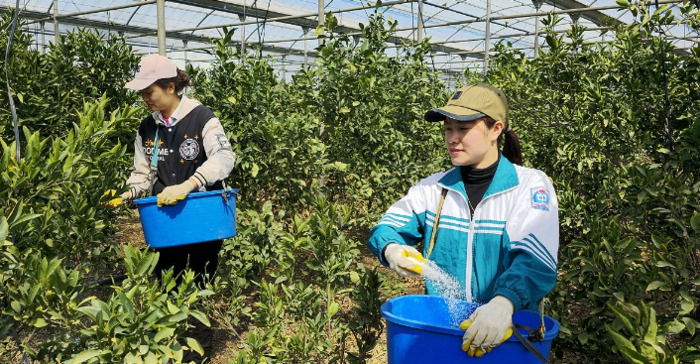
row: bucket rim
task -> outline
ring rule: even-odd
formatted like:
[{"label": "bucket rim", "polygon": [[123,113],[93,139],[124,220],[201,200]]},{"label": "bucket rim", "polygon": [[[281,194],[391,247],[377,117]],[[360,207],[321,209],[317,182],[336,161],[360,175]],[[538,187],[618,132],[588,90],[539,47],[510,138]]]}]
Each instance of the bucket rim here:
[{"label": "bucket rim", "polygon": [[[380,308],[382,316],[388,321],[397,324],[415,329],[446,334],[456,336],[463,336],[464,331],[456,327],[432,324],[428,325],[422,322],[408,319],[395,315],[389,311],[390,306],[395,302],[404,299],[421,298],[445,300],[445,297],[428,295],[405,295],[391,298],[382,304]],[[544,314],[545,322],[552,321],[552,327],[546,331],[543,341],[553,340],[558,334],[560,329],[560,324],[556,319]],[[532,310],[520,310],[515,313],[514,316],[520,312],[533,314],[539,317],[539,312]],[[520,342],[515,336],[511,336],[506,342]],[[471,305],[475,305],[471,302],[461,301]]]},{"label": "bucket rim", "polygon": [[[210,191],[198,192],[188,194],[185,200],[189,200],[198,199],[215,195],[221,195],[223,192],[230,196],[232,194],[237,194],[239,190],[233,188],[224,190],[223,189]],[[157,204],[157,196],[150,196],[133,200],[135,201],[132,202],[138,206],[143,205]]]}]

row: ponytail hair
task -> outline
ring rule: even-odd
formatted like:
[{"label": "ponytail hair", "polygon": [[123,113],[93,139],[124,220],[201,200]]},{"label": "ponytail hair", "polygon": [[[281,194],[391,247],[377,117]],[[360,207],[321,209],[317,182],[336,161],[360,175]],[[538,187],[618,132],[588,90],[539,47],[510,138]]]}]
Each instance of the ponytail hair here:
[{"label": "ponytail hair", "polygon": [[502,154],[513,164],[522,165],[523,163],[522,153],[520,143],[518,138],[514,131],[509,127],[501,134],[504,135],[504,143],[503,150]]},{"label": "ponytail hair", "polygon": [[[523,163],[522,153],[519,139],[513,130],[508,125],[501,133],[498,139],[499,145],[503,139],[503,149],[502,153],[512,164],[522,165]],[[489,129],[493,128],[496,122],[493,118],[487,116],[483,119]]]},{"label": "ponytail hair", "polygon": [[154,83],[163,89],[166,89],[172,81],[174,85],[176,93],[178,94],[186,87],[190,86],[190,76],[184,71],[178,68],[176,77],[159,79]]}]

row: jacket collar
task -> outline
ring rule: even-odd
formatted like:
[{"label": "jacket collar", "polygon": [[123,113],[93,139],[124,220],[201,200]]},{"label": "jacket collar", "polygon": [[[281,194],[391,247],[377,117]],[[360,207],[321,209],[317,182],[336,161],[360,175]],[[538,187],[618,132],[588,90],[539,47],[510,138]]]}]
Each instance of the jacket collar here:
[{"label": "jacket collar", "polygon": [[[176,119],[175,123],[171,123],[171,126],[175,124],[181,120],[191,112],[195,108],[201,104],[198,100],[192,98],[188,98],[186,95],[182,95],[181,102],[170,117]],[[165,125],[162,115],[160,111],[156,111],[151,114],[158,125]]]},{"label": "jacket collar", "polygon": [[[498,165],[492,181],[482,198],[482,200],[490,196],[507,190],[517,186],[520,183],[514,165],[503,156],[502,155],[499,159]],[[462,194],[466,200],[467,196],[461,174],[460,167],[456,167],[445,174],[438,182],[438,184],[446,188],[454,190]]]}]

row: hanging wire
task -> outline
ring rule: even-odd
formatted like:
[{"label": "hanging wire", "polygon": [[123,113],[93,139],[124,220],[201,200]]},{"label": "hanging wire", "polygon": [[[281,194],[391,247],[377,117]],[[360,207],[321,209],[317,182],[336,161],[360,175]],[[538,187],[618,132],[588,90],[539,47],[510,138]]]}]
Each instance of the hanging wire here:
[{"label": "hanging wire", "polygon": [[[19,0],[16,0],[15,12],[13,18],[4,60],[5,70],[5,78],[7,89],[7,93],[14,127],[14,131],[16,148],[16,160],[19,162],[21,158],[21,153],[19,133],[18,120],[15,106],[10,86],[9,77],[9,57],[17,25],[19,13],[20,11]],[[22,355],[25,364],[29,364],[30,362],[25,352],[23,351],[21,341],[14,327],[11,327],[12,335],[18,346],[18,349]],[[15,237],[15,233],[13,228],[12,235],[12,240],[14,245]]]},{"label": "hanging wire", "polygon": [[258,35],[259,47],[263,47],[262,46],[264,42],[265,34],[265,29],[268,16],[271,3],[272,0],[268,0],[268,2],[264,18],[263,19],[262,25],[262,29],[258,28]]},{"label": "hanging wire", "polygon": [[13,19],[10,32],[4,60],[5,64],[5,76],[7,89],[7,93],[14,127],[14,133],[16,145],[16,160],[19,162],[21,158],[20,139],[17,114],[9,82],[9,56],[11,52],[11,48],[13,41],[18,19],[18,16],[20,11],[19,0],[17,0]]}]

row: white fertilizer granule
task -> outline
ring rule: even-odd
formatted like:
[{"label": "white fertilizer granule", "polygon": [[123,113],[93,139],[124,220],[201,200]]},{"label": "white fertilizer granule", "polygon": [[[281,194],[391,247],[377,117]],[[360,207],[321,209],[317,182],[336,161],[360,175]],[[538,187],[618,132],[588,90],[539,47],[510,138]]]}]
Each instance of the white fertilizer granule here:
[{"label": "white fertilizer granule", "polygon": [[422,264],[423,268],[423,275],[428,282],[435,288],[440,296],[445,297],[450,316],[450,322],[452,326],[459,326],[459,324],[470,316],[478,305],[465,305],[464,303],[460,304],[460,301],[466,301],[466,293],[455,278],[445,272],[433,261],[427,261]]}]

